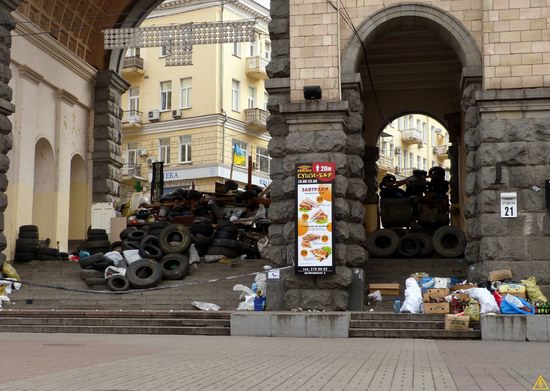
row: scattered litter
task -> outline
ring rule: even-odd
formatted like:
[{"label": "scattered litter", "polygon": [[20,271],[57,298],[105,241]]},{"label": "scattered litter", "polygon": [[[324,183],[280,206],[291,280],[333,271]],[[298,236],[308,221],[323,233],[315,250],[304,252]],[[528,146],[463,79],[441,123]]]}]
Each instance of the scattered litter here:
[{"label": "scattered litter", "polygon": [[203,311],[218,311],[221,307],[215,304],[211,303],[196,301],[194,301],[190,304],[199,309]]}]

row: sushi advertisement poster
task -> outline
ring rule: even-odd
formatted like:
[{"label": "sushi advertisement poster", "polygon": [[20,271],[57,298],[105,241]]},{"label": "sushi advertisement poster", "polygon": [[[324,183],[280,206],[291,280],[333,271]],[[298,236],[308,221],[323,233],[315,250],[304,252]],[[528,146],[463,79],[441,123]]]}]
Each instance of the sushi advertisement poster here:
[{"label": "sushi advertisement poster", "polygon": [[326,275],[335,273],[333,233],[333,216],[334,182],[336,175],[336,167],[334,162],[316,162],[296,164],[296,184],[297,192],[296,201],[297,217],[296,228],[297,234],[296,253],[296,274],[309,275]]}]

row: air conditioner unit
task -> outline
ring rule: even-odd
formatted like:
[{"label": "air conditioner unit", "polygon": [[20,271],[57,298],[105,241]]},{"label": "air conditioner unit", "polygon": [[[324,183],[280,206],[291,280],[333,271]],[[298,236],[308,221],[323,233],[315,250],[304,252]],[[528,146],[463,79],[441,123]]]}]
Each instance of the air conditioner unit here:
[{"label": "air conditioner unit", "polygon": [[433,149],[433,154],[437,154],[437,147],[434,146]]},{"label": "air conditioner unit", "polygon": [[395,147],[395,154],[397,155],[401,154],[402,150],[401,147]]},{"label": "air conditioner unit", "polygon": [[138,155],[141,156],[147,156],[148,152],[147,149],[141,149],[138,151]]},{"label": "air conditioner unit", "polygon": [[153,163],[157,162],[157,159],[154,157],[149,157],[147,160],[147,162],[148,166],[152,166]]},{"label": "air conditioner unit", "polygon": [[400,174],[401,172],[401,168],[399,166],[395,166],[395,172],[396,174]]},{"label": "air conditioner unit", "polygon": [[150,122],[154,122],[159,121],[160,117],[160,111],[157,109],[153,110],[148,111],[148,119]]},{"label": "air conditioner unit", "polygon": [[122,169],[122,176],[128,176],[129,171],[129,167],[127,166],[123,166]]},{"label": "air conditioner unit", "polygon": [[176,110],[172,110],[172,117],[175,119],[181,119],[182,115],[182,110],[180,109],[174,109]]}]

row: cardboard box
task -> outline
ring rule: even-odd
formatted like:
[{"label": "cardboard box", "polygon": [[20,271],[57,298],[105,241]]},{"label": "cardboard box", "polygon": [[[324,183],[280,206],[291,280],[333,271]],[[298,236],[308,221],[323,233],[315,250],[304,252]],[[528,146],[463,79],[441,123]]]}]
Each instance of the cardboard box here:
[{"label": "cardboard box", "polygon": [[455,285],[451,285],[450,288],[451,291],[462,290],[464,290],[477,287],[477,285],[473,284],[457,284]]},{"label": "cardboard box", "polygon": [[501,269],[503,270],[499,270],[491,271],[489,274],[489,281],[493,282],[495,281],[499,281],[512,278],[512,270],[510,269]]},{"label": "cardboard box", "polygon": [[469,328],[469,320],[470,320],[469,316],[447,314],[445,317],[445,330],[468,330]]},{"label": "cardboard box", "polygon": [[444,297],[449,295],[449,293],[450,293],[448,288],[430,288],[429,290],[428,288],[427,295],[430,297]]},{"label": "cardboard box", "polygon": [[448,314],[450,311],[450,303],[446,302],[442,302],[444,303],[424,303],[424,313],[427,314]]},{"label": "cardboard box", "polygon": [[399,296],[400,294],[400,284],[396,283],[376,283],[374,284],[369,284],[369,293],[372,293],[378,290],[382,295],[382,296],[386,295],[391,296]]}]

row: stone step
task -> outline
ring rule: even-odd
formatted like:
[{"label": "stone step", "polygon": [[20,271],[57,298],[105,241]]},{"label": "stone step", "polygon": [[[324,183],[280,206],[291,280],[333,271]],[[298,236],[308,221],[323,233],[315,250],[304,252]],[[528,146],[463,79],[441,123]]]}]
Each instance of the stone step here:
[{"label": "stone step", "polygon": [[451,330],[429,329],[399,329],[349,329],[349,337],[354,338],[362,337],[363,338],[397,338],[420,339],[481,339],[481,331],[477,330],[459,331]]},{"label": "stone step", "polygon": [[72,318],[133,318],[170,319],[224,319],[229,320],[233,311],[140,311],[112,311],[58,310],[54,311],[48,310],[5,310],[0,312],[0,319],[8,317],[43,318],[55,317]]},{"label": "stone step", "polygon": [[351,312],[351,320],[381,320],[404,321],[445,321],[445,314],[416,314],[404,313],[382,312]]},{"label": "stone step", "polygon": [[403,321],[370,320],[369,320],[350,320],[350,328],[359,329],[444,329],[445,325],[445,321],[413,321],[409,320]]},{"label": "stone step", "polygon": [[186,326],[191,327],[230,327],[230,320],[222,319],[165,319],[143,318],[44,318],[31,318],[9,317],[7,318],[0,318],[0,327],[15,325],[26,326],[34,326],[38,325],[45,326],[83,326],[128,327],[130,326],[135,327],[139,326],[146,327],[182,327]]},{"label": "stone step", "polygon": [[144,334],[167,335],[207,335],[212,336],[217,335],[230,336],[230,327],[194,327],[190,326],[176,327],[162,327],[158,326],[154,327],[140,326],[112,327],[114,326],[62,326],[40,325],[8,325],[0,327],[0,332],[37,333],[78,333],[101,334]]}]

